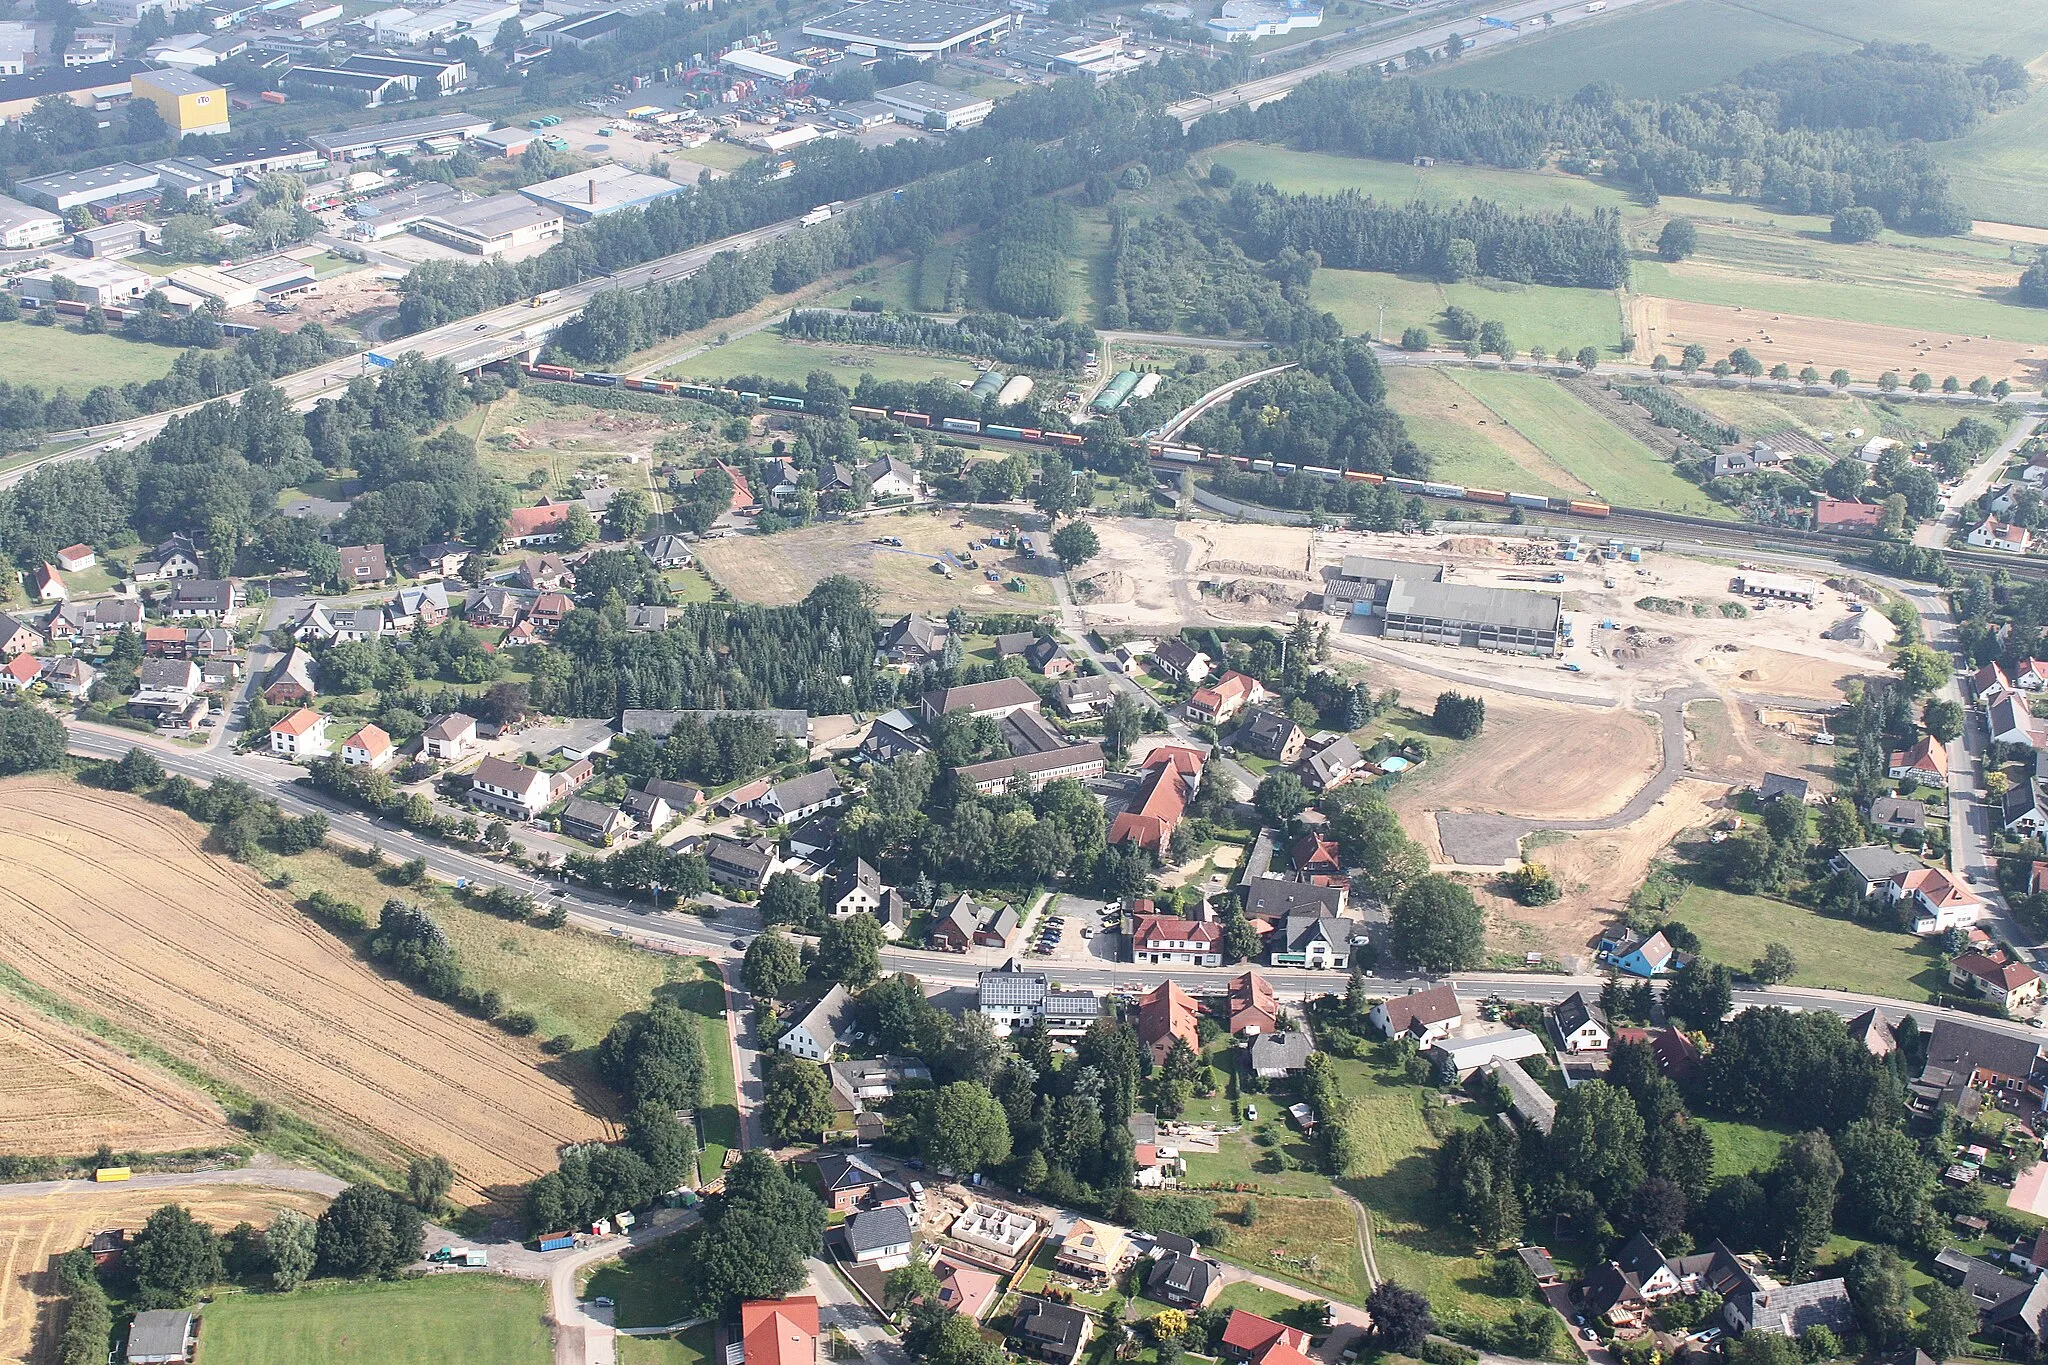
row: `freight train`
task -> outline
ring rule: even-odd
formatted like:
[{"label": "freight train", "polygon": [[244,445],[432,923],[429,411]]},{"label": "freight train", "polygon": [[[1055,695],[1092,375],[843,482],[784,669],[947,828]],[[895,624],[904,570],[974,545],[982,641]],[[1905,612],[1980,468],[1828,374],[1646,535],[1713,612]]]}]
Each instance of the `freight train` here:
[{"label": "freight train", "polygon": [[[648,378],[627,378],[606,372],[580,371],[568,366],[522,363],[521,373],[537,378],[705,400],[728,398],[750,399],[766,409],[801,412],[807,409],[803,397],[758,393],[717,386]],[[955,418],[941,418],[935,423],[930,414],[857,405],[849,407],[851,417],[873,421],[893,420],[904,425],[961,434],[982,434],[1001,439],[1067,447],[1081,447],[1084,438],[1076,433],[1049,431]]]},{"label": "freight train", "polygon": [[1333,482],[1340,480],[1384,485],[1397,491],[1421,496],[1515,506],[1526,509],[1566,513],[1604,519],[1611,515],[1610,505],[1596,500],[1562,498],[1390,476],[1368,472],[1282,462],[1269,459],[1227,455],[1201,448],[1149,440],[1146,449],[1150,460],[1168,465],[1193,465],[1229,463],[1241,470],[1286,476],[1298,472]]}]

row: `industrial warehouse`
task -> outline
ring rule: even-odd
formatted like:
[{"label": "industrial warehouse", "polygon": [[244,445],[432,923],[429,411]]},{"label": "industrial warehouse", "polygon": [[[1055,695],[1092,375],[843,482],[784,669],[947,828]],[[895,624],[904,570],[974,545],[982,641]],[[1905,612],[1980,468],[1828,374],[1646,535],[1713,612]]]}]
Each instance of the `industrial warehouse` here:
[{"label": "industrial warehouse", "polygon": [[804,36],[842,44],[857,55],[908,56],[922,58],[944,56],[1011,31],[1013,16],[998,10],[914,0],[871,0],[802,26]]},{"label": "industrial warehouse", "polygon": [[1554,656],[1560,652],[1563,632],[1562,603],[1558,595],[1487,586],[1445,583],[1441,567],[1350,554],[1339,568],[1326,571],[1323,600],[1326,612],[1380,618],[1386,638],[1422,643],[1472,647]]}]

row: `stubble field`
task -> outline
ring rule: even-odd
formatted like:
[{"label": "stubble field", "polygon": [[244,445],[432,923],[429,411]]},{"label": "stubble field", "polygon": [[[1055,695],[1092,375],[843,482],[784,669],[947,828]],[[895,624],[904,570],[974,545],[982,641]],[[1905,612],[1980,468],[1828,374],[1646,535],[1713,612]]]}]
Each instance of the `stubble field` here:
[{"label": "stubble field", "polygon": [[12,997],[0,993],[0,1155],[74,1155],[92,1151],[103,1143],[119,1151],[178,1151],[228,1141],[232,1137],[225,1113],[216,1102],[195,1088],[128,1057],[107,1042],[70,1029]]},{"label": "stubble field", "polygon": [[153,1041],[222,1081],[298,1113],[373,1161],[397,1165],[412,1153],[439,1153],[458,1171],[457,1198],[488,1199],[553,1167],[559,1144],[608,1135],[603,1095],[560,1078],[534,1045],[435,1003],[376,973],[239,867],[203,853],[197,824],[147,803],[44,778],[6,783],[0,831],[0,956],[31,983]]},{"label": "stubble field", "polygon": [[152,1211],[168,1203],[182,1203],[195,1217],[222,1231],[244,1220],[263,1227],[281,1210],[289,1209],[315,1216],[329,1203],[325,1196],[294,1190],[222,1185],[169,1189],[118,1187],[0,1199],[0,1359],[41,1365],[54,1360],[57,1331],[55,1285],[48,1267],[53,1256],[87,1244],[92,1232],[113,1228],[138,1229]]}]

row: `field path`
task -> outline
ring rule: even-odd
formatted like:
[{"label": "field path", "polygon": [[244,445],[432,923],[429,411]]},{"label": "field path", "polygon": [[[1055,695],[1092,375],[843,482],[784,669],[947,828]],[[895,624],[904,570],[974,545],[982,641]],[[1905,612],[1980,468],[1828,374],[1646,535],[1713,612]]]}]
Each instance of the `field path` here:
[{"label": "field path", "polygon": [[250,1094],[268,1098],[309,1119],[373,1161],[395,1168],[415,1152],[443,1154],[458,1170],[457,1197],[491,1198],[554,1167],[560,1144],[610,1135],[607,1098],[557,1072],[536,1048],[380,975],[239,866],[201,851],[202,828],[177,813],[138,800],[49,779],[24,779],[0,786],[0,960],[38,987],[100,1015]]}]

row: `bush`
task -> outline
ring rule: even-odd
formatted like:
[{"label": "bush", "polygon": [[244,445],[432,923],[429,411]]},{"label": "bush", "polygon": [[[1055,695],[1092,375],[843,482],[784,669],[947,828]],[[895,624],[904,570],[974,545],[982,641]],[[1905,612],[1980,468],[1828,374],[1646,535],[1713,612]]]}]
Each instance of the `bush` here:
[{"label": "bush", "polygon": [[521,1010],[508,1012],[499,1022],[506,1031],[517,1036],[529,1036],[538,1028],[538,1020],[532,1013]]}]

